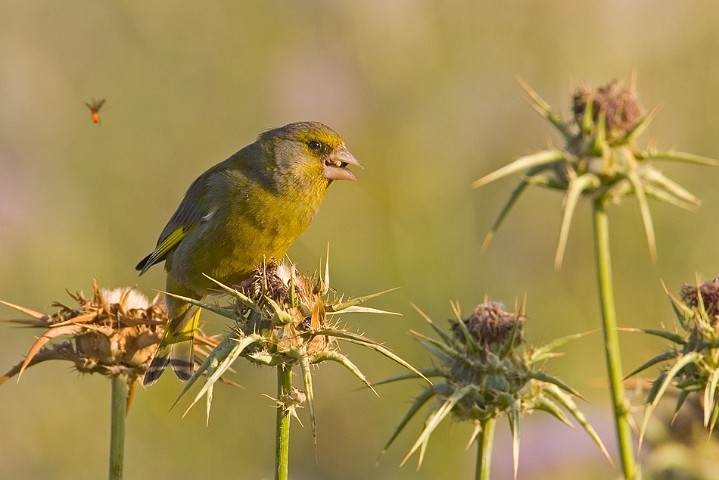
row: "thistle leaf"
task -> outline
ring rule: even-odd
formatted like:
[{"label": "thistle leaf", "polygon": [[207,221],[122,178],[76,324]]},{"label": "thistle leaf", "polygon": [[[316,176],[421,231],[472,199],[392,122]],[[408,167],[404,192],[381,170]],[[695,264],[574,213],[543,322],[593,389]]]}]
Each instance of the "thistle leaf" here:
[{"label": "thistle leaf", "polygon": [[561,150],[557,149],[549,149],[522,157],[503,167],[479,179],[472,184],[472,187],[477,188],[504,177],[515,174],[534,167],[540,166],[544,166],[561,161],[566,161],[565,153]]},{"label": "thistle leaf", "polygon": [[719,369],[713,369],[710,375],[704,393],[704,427],[707,428],[710,424],[710,418],[713,411],[716,410],[716,394],[717,386],[719,383]]},{"label": "thistle leaf", "polygon": [[561,266],[570,228],[573,215],[577,204],[581,196],[585,191],[596,188],[600,185],[600,180],[594,175],[589,173],[572,179],[569,184],[564,201],[563,215],[562,222],[557,250],[555,258],[555,269],[559,270]]},{"label": "thistle leaf", "polygon": [[75,335],[82,332],[82,326],[78,325],[71,325],[73,324],[55,328],[51,328],[45,331],[33,344],[29,350],[22,364],[18,373],[18,383],[26,368],[30,365],[33,359],[38,352],[40,352],[43,346],[55,338],[65,335]]},{"label": "thistle leaf", "polygon": [[573,136],[569,129],[560,116],[560,115],[553,111],[550,105],[520,77],[518,77],[518,81],[525,92],[529,97],[530,101],[529,102],[531,107],[544,118],[550,122],[563,136],[565,141],[569,141]]},{"label": "thistle leaf", "polygon": [[653,108],[629,129],[617,143],[629,145],[633,144],[638,137],[641,136],[659,111],[661,105],[658,105]]},{"label": "thistle leaf", "polygon": [[640,366],[624,377],[625,380],[645,370],[650,367],[663,362],[677,357],[681,355],[681,353],[677,351],[668,351],[654,357]]},{"label": "thistle leaf", "polygon": [[605,446],[597,433],[571,397],[559,388],[555,386],[550,385],[547,390],[547,394],[551,396],[564,408],[572,415],[592,439],[612,465],[614,464]]},{"label": "thistle leaf", "polygon": [[679,152],[671,150],[667,151],[658,151],[654,149],[650,149],[642,153],[642,159],[669,160],[708,166],[719,166],[719,161],[715,159],[684,152]]},{"label": "thistle leaf", "polygon": [[634,328],[630,327],[628,328],[620,328],[619,330],[626,332],[633,333],[642,333],[662,338],[679,345],[685,345],[686,341],[681,335],[666,331],[667,330],[652,329]]},{"label": "thistle leaf", "polygon": [[480,248],[480,253],[485,253],[499,228],[502,223],[513,206],[529,184],[524,178],[515,187],[510,194],[509,198],[505,203],[486,236]]},{"label": "thistle leaf", "polygon": [[216,369],[219,364],[223,362],[235,347],[238,340],[237,333],[233,331],[226,335],[215,348],[211,351],[186,383],[170,409],[172,409],[184,395],[203,374],[207,373],[211,375]]},{"label": "thistle leaf", "polygon": [[534,349],[529,356],[529,362],[533,364],[538,362],[546,358],[557,348],[572,341],[579,339],[595,332],[596,330],[585,332],[563,336]]},{"label": "thistle leaf", "polygon": [[402,316],[402,313],[388,311],[374,308],[370,307],[354,306],[350,306],[340,311],[326,311],[327,315],[335,315],[341,313],[367,313],[378,314],[393,315]]},{"label": "thistle leaf", "polygon": [[183,418],[189,411],[199,400],[204,395],[212,388],[215,382],[219,380],[222,375],[227,371],[234,362],[247,347],[261,339],[259,335],[254,334],[239,339],[234,347],[230,350],[228,354],[218,362],[215,370],[212,374],[208,376],[205,383],[183,414]]},{"label": "thistle leaf", "polygon": [[519,406],[515,404],[508,412],[508,419],[512,437],[512,449],[513,467],[514,479],[516,480],[517,478],[519,455],[520,440],[521,440],[519,413]]},{"label": "thistle leaf", "polygon": [[558,378],[541,371],[528,371],[528,377],[539,381],[548,383],[554,385],[567,392],[579,398],[584,399],[576,390],[566,383]]},{"label": "thistle leaf", "polygon": [[647,168],[642,171],[642,177],[647,185],[655,187],[677,199],[679,204],[681,201],[683,205],[691,205],[687,208],[695,208],[701,204],[701,200],[683,187],[677,183],[670,179],[654,168]]},{"label": "thistle leaf", "polygon": [[697,352],[690,352],[681,357],[677,361],[668,371],[664,372],[657,380],[664,377],[656,390],[653,387],[647,400],[644,413],[639,430],[638,449],[641,449],[643,439],[649,419],[653,413],[658,403],[675,377],[684,367],[701,359],[701,355]]},{"label": "thistle leaf", "polygon": [[38,320],[48,320],[49,316],[45,315],[33,310],[15,304],[0,300],[0,304],[2,304],[12,308],[21,312]]},{"label": "thistle leaf", "polygon": [[431,413],[426,422],[425,427],[422,432],[401,463],[403,466],[411,455],[423,444],[427,442],[430,436],[442,420],[450,414],[454,406],[463,398],[472,392],[473,386],[466,386],[457,390],[442,403],[443,404]]},{"label": "thistle leaf", "polygon": [[237,320],[237,314],[233,310],[221,307],[215,304],[184,296],[160,290],[159,291],[160,293],[183,301],[197,306],[201,308],[212,312],[229,319]]},{"label": "thistle leaf", "polygon": [[[402,380],[413,379],[420,378],[420,376],[410,371],[406,371],[374,382],[373,385],[376,386],[383,385],[391,383]],[[444,376],[443,370],[437,367],[428,367],[430,368],[419,369],[420,373],[426,377],[426,378]]]},{"label": "thistle leaf", "polygon": [[338,363],[343,366],[364,383],[375,395],[379,396],[372,384],[356,365],[345,356],[335,351],[326,351],[318,354],[313,357],[310,362],[314,364],[323,362],[324,361],[332,361]]},{"label": "thistle leaf", "polygon": [[644,186],[645,193],[647,197],[673,206],[691,212],[696,211],[698,205],[693,203],[687,203],[677,198],[673,195],[665,191],[650,184]]},{"label": "thistle leaf", "polygon": [[652,219],[643,184],[634,171],[629,171],[627,177],[632,185],[639,204],[641,217],[643,222],[645,232],[652,261],[656,261],[656,239]]},{"label": "thistle leaf", "polygon": [[300,363],[308,408],[310,419],[310,423],[314,441],[316,448],[317,444],[316,417],[315,414],[314,401],[313,384],[311,372],[311,367],[309,359],[306,354],[300,354],[297,351],[296,359]]},{"label": "thistle leaf", "polygon": [[327,313],[334,313],[344,311],[351,307],[358,305],[368,300],[390,292],[398,289],[399,287],[388,289],[383,291],[351,299],[346,302],[341,303],[336,305],[327,305],[326,308]]},{"label": "thistle leaf", "polygon": [[[450,345],[452,342],[452,338],[442,329],[438,326],[417,306],[413,303],[410,304],[441,338],[446,344]],[[427,336],[423,338],[428,338]]]},{"label": "thistle leaf", "polygon": [[533,409],[537,410],[541,410],[546,412],[550,414],[558,420],[570,427],[574,428],[573,424],[567,415],[555,402],[550,400],[544,396],[541,396],[534,401],[532,405]]},{"label": "thistle leaf", "polygon": [[384,455],[391,444],[392,444],[399,434],[414,416],[427,402],[429,400],[436,395],[436,390],[430,385],[425,387],[422,391],[414,400],[412,404],[400,421],[398,425],[393,432],[390,438],[385,445],[380,455],[380,457]]},{"label": "thistle leaf", "polygon": [[428,383],[432,383],[420,372],[410,364],[384,346],[377,342],[361,335],[354,334],[350,332],[342,331],[331,329],[325,329],[314,332],[317,335],[327,335],[369,348],[378,352],[418,375]]},{"label": "thistle leaf", "polygon": [[205,274],[202,274],[207,278],[219,286],[223,290],[231,296],[235,298],[241,302],[244,306],[254,311],[259,314],[262,314],[262,312],[258,305],[248,297],[237,290],[224,284],[213,278]]}]

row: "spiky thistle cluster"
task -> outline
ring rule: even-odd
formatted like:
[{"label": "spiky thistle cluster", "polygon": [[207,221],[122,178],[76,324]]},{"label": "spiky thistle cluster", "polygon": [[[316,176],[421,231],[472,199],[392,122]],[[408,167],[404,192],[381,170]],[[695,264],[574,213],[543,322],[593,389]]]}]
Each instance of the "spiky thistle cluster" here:
[{"label": "spiky thistle cluster", "polygon": [[[93,284],[93,295],[89,299],[81,292],[69,295],[77,305],[72,307],[59,302],[51,304],[58,310],[48,315],[4,301],[0,302],[25,314],[31,318],[10,321],[27,327],[44,329],[43,334],[34,342],[25,358],[0,378],[0,385],[16,375],[20,375],[30,366],[50,360],[70,361],[79,372],[100,374],[111,377],[125,376],[131,388],[135,385],[135,381],[143,376],[159,344],[168,317],[164,303],[157,296],[151,301],[135,288],[125,287],[112,290],[101,288],[95,280]],[[214,346],[217,342],[212,338],[200,335],[197,344],[197,353],[202,355],[204,348]]]},{"label": "spiky thistle cluster", "polygon": [[[418,310],[439,337],[435,339],[416,332],[411,332],[425,348],[437,358],[438,366],[419,370],[428,378],[438,377],[443,380],[427,386],[416,398],[387,443],[385,449],[390,446],[415,414],[432,399],[436,400],[425,422],[425,427],[405,458],[403,464],[415,451],[420,450],[419,464],[421,465],[430,436],[441,421],[447,417],[473,423],[475,428],[468,444],[475,441],[487,422],[506,416],[512,431],[516,475],[519,444],[520,415],[542,409],[570,426],[570,415],[579,423],[606,454],[606,450],[598,436],[572,399],[579,393],[559,379],[544,372],[542,366],[545,360],[554,355],[555,348],[582,335],[567,336],[539,348],[526,348],[523,331],[526,318],[523,307],[512,312],[507,312],[500,303],[486,301],[477,306],[469,317],[463,318],[458,306],[452,304],[456,319],[449,321],[451,333],[447,333],[422,312]],[[390,378],[376,384],[417,377],[410,372]]]},{"label": "spiky thistle cluster", "polygon": [[27,367],[48,360],[70,360],[78,371],[84,373],[97,373],[109,376],[124,374],[136,378],[142,376],[162,336],[167,317],[165,309],[157,297],[152,302],[136,290],[129,287],[113,290],[102,289],[94,281],[92,298],[86,298],[83,293],[69,294],[78,306],[69,306],[57,301],[51,305],[58,309],[55,313],[48,315],[5,302],[1,302],[32,317],[10,321],[26,326],[46,329],[31,347],[25,359],[6,374],[0,381],[6,380],[15,374],[21,374]]},{"label": "spiky thistle cluster", "polygon": [[207,394],[207,411],[209,415],[214,382],[241,356],[256,364],[289,368],[296,366],[300,368],[304,390],[294,390],[283,398],[276,399],[278,407],[295,413],[297,407],[306,403],[314,435],[315,421],[312,366],[327,361],[335,362],[343,366],[374,391],[369,380],[339,349],[339,340],[369,348],[380,353],[416,373],[415,369],[380,343],[342,327],[331,317],[339,312],[391,313],[359,305],[363,302],[384,292],[347,300],[331,291],[329,284],[329,270],[325,269],[324,277],[317,274],[310,276],[299,273],[293,265],[272,262],[256,269],[250,279],[233,288],[216,282],[221,289],[235,299],[235,303],[228,308],[190,299],[185,299],[235,321],[235,327],[227,334],[190,379],[180,395],[184,394],[201,375],[206,374],[207,380],[190,405],[189,410],[203,395]]},{"label": "spiky thistle cluster", "polygon": [[663,330],[642,329],[638,331],[663,338],[671,342],[673,349],[656,356],[632,372],[630,376],[638,373],[654,365],[660,364],[664,366],[658,376],[654,381],[647,397],[645,410],[640,430],[640,443],[650,417],[671,384],[678,390],[675,412],[679,410],[692,393],[701,393],[704,412],[703,419],[704,426],[711,434],[719,417],[719,403],[717,397],[719,386],[719,277],[714,280],[699,282],[695,285],[683,285],[679,299],[667,291],[682,331],[674,333]]},{"label": "spiky thistle cluster", "polygon": [[530,184],[565,192],[563,216],[555,262],[556,269],[561,265],[574,211],[581,196],[603,202],[618,202],[628,195],[633,195],[637,198],[651,255],[655,257],[655,235],[648,203],[648,197],[682,208],[693,209],[701,203],[699,199],[651,165],[649,160],[669,160],[708,165],[718,165],[715,160],[686,153],[637,147],[636,140],[646,129],[658,111],[656,107],[644,115],[634,87],[625,87],[615,80],[606,85],[596,88],[581,88],[573,95],[572,120],[566,122],[533,90],[522,81],[522,85],[528,96],[532,107],[558,130],[565,142],[562,148],[550,148],[521,158],[477,180],[473,185],[479,187],[498,179],[515,173],[524,172],[524,177],[514,189],[487,236],[482,247],[486,249],[497,230],[515,202]]}]

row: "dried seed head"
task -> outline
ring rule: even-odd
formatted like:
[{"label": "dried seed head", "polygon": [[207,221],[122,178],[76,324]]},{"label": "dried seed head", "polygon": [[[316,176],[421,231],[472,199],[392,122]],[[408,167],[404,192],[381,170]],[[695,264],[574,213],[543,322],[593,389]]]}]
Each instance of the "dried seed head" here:
[{"label": "dried seed head", "polygon": [[[333,327],[326,316],[326,308],[330,303],[320,294],[321,282],[317,276],[309,277],[298,272],[294,266],[283,263],[270,262],[255,270],[251,277],[235,288],[259,307],[259,311],[250,309],[246,304],[240,301],[236,302],[236,310],[240,312],[238,327],[246,336],[259,331],[264,339],[253,347],[271,356],[276,356],[275,361],[284,361],[284,357],[290,352],[298,352],[311,357],[336,348],[335,342],[325,335],[313,335],[314,331]],[[266,363],[266,357],[263,356],[261,363]]]},{"label": "dried seed head", "polygon": [[[165,305],[158,295],[151,301],[132,286],[112,290],[101,288],[94,281],[92,298],[86,298],[83,293],[69,294],[78,306],[70,307],[58,302],[51,304],[58,309],[52,315],[45,315],[26,308],[4,302],[1,302],[32,317],[10,321],[27,326],[44,329],[44,333],[32,345],[26,358],[0,378],[0,384],[21,373],[30,366],[49,360],[71,361],[77,370],[84,373],[97,373],[108,376],[125,375],[130,386],[138,378],[143,376],[158,346],[168,319]],[[216,339],[198,334],[195,348],[200,357],[206,356],[202,348],[217,345]]]},{"label": "dried seed head", "polygon": [[[519,345],[522,341],[525,316],[505,311],[503,304],[496,302],[487,302],[477,305],[470,317],[461,320],[475,341],[485,348],[494,349],[503,347],[514,334],[514,346]],[[464,342],[464,335],[458,321],[449,320],[455,339]]]},{"label": "dried seed head", "polygon": [[255,301],[263,303],[265,295],[280,304],[286,303],[290,295],[290,285],[292,278],[296,273],[294,266],[289,266],[275,262],[271,262],[263,265],[262,267],[255,269],[250,277],[237,286],[237,290],[244,294]]},{"label": "dried seed head", "polygon": [[701,299],[703,306],[708,316],[712,318],[719,314],[719,277],[713,280],[703,282],[698,286],[686,284],[681,288],[681,299],[684,304],[691,308],[697,308],[699,305],[699,299]]},{"label": "dried seed head", "polygon": [[109,376],[126,375],[130,383],[144,374],[163,334],[167,316],[164,304],[156,297],[152,302],[134,288],[128,287],[113,290],[101,289],[95,281],[93,285],[93,296],[88,299],[81,292],[71,296],[77,303],[78,307],[69,307],[57,302],[52,305],[59,309],[51,315],[43,315],[21,307],[11,306],[34,317],[30,319],[14,320],[18,323],[45,329],[45,333],[34,344],[23,362],[12,369],[1,379],[1,383],[29,366],[43,361],[56,359],[72,361],[77,370],[84,373],[98,373]]},{"label": "dried seed head", "polygon": [[624,134],[633,128],[642,116],[643,110],[639,102],[637,92],[633,89],[622,86],[616,78],[606,85],[594,89],[581,86],[573,96],[573,111],[575,120],[578,125],[582,125],[587,107],[591,103],[592,120],[596,124],[603,113],[610,139]]}]

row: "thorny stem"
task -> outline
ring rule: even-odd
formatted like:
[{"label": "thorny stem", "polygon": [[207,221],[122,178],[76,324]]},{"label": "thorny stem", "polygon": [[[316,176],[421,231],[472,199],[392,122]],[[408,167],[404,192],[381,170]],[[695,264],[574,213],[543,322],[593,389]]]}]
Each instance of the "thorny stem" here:
[{"label": "thorny stem", "polygon": [[606,212],[606,199],[600,197],[593,202],[593,220],[595,240],[595,250],[604,338],[606,357],[619,452],[624,476],[627,480],[635,480],[639,478],[636,470],[632,438],[622,380],[622,374],[611,269],[608,220]]},{"label": "thorny stem", "polygon": [[[278,405],[277,411],[276,424],[276,459],[275,480],[288,480],[289,443],[291,413],[289,409]],[[287,398],[291,394],[292,384],[292,371],[291,366],[280,363],[277,368],[277,399]]]},{"label": "thorny stem", "polygon": [[123,375],[117,375],[112,377],[111,400],[111,427],[110,450],[109,475],[109,480],[121,480],[123,476],[124,450],[125,425],[128,394],[129,389],[127,376]]},{"label": "thorny stem", "polygon": [[490,480],[491,460],[494,432],[496,421],[496,419],[491,418],[481,422],[481,430],[477,442],[477,457],[475,475],[476,480]]}]

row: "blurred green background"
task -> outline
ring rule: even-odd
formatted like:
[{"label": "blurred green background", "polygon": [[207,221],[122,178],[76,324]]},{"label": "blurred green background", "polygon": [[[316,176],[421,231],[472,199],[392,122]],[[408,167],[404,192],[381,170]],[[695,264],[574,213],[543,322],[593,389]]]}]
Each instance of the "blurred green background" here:
[{"label": "blurred green background", "polygon": [[[485,255],[478,254],[481,241],[517,178],[471,190],[471,181],[558,138],[526,103],[515,76],[520,75],[560,112],[568,114],[572,87],[636,75],[644,108],[664,104],[644,140],[700,154],[719,157],[716,135],[719,130],[719,37],[716,32],[719,4],[712,0],[681,2],[662,0],[585,2],[561,1],[303,1],[56,2],[31,0],[0,3],[0,298],[46,312],[53,300],[68,301],[65,289],[89,292],[93,276],[105,287],[137,284],[148,296],[165,284],[161,267],[138,279],[132,266],[149,251],[192,179],[249,142],[262,130],[299,120],[319,120],[339,131],[363,166],[359,182],[334,186],[312,226],[290,251],[290,256],[305,272],[314,270],[330,244],[333,287],[353,297],[397,286],[402,288],[373,301],[372,306],[402,313],[402,317],[346,315],[342,320],[355,329],[384,342],[413,363],[426,366],[430,357],[406,334],[411,329],[428,332],[411,301],[439,322],[451,316],[449,300],[457,300],[467,312],[486,296],[509,303],[527,293],[529,318],[527,338],[535,343],[600,326],[587,204],[578,209],[562,271],[552,270],[562,198],[554,192],[531,189],[519,203]],[[234,378],[247,389],[217,388],[208,427],[202,405],[181,419],[182,408],[167,412],[182,386],[171,374],[150,390],[138,389],[128,423],[125,478],[272,478],[274,409],[263,393],[274,394],[274,372],[239,364]],[[379,451],[421,385],[417,383],[381,387],[378,399],[340,368],[330,365],[315,373],[319,443],[315,452],[309,428],[292,428],[290,478],[328,480],[469,478],[474,470],[474,452],[463,450],[472,429],[464,425],[443,425],[433,437],[423,467],[397,466],[420,430],[419,418],[376,466]],[[55,361],[30,369],[19,383],[10,382],[0,387],[0,478],[96,479],[106,476],[109,421],[109,381],[99,377],[82,377]],[[659,256],[655,264],[650,261],[635,200],[610,211],[619,321],[623,326],[654,327],[672,325],[673,315],[659,280],[676,292],[683,283],[719,272],[716,171],[706,167],[665,165],[660,168],[705,201],[696,214],[654,204]],[[524,422],[519,478],[611,478],[617,474],[585,436],[536,413]],[[600,333],[563,348],[567,355],[550,363],[548,369],[579,389],[590,402],[582,405],[608,444],[613,444]],[[0,368],[4,370],[22,359],[36,333],[4,325],[0,334]],[[662,343],[622,333],[623,361],[627,372],[665,347]],[[372,380],[396,373],[399,368],[379,355],[343,348]],[[494,478],[511,477],[511,446],[506,425],[500,424],[495,445]],[[100,125],[93,124],[85,104],[92,98],[107,98]],[[206,314],[209,331],[223,331],[227,324]],[[17,317],[3,306],[0,318]]]}]

